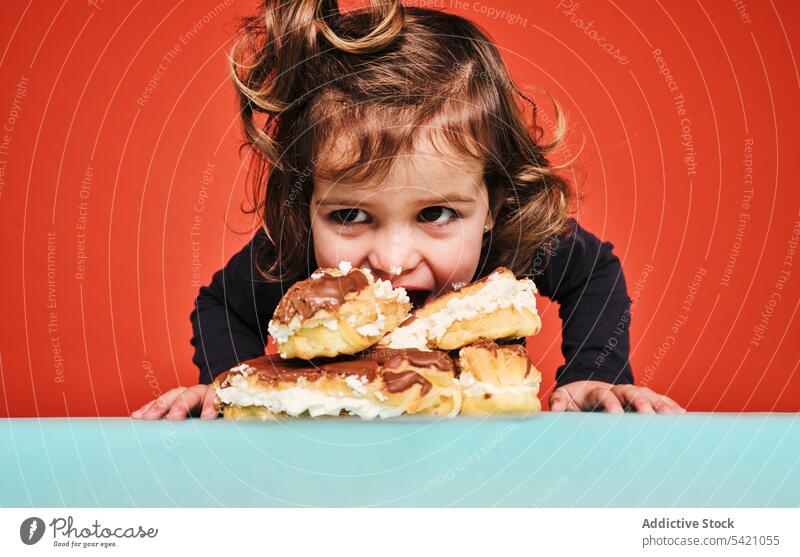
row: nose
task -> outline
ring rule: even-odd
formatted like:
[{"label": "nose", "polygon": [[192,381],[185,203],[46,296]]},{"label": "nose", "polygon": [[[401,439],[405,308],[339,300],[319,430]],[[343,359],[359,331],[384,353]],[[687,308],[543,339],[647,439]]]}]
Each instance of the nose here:
[{"label": "nose", "polygon": [[393,276],[409,272],[418,266],[422,258],[419,248],[415,240],[412,227],[400,225],[389,229],[383,233],[375,235],[374,242],[370,247],[368,259],[371,269],[379,273],[382,278],[389,279]]}]

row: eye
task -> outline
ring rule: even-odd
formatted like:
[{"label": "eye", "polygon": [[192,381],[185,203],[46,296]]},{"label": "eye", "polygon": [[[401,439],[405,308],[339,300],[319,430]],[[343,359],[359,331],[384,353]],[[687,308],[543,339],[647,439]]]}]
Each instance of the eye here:
[{"label": "eye", "polygon": [[457,212],[451,208],[440,206],[432,206],[421,210],[419,214],[419,220],[426,223],[441,226],[446,225],[456,220],[459,216]]},{"label": "eye", "polygon": [[332,220],[337,223],[344,226],[350,226],[369,222],[369,217],[367,213],[361,209],[351,208],[334,211],[329,215]]}]

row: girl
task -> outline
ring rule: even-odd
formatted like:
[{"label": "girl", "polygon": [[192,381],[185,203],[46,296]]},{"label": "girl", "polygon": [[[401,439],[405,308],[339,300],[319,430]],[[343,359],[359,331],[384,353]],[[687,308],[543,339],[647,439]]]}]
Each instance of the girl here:
[{"label": "girl", "polygon": [[[404,7],[397,1],[375,2],[367,9],[340,14],[336,0],[264,0],[263,12],[243,20],[243,38],[232,51],[231,76],[239,95],[246,142],[252,153],[253,212],[260,221],[260,230],[199,293],[192,313],[194,361],[200,369],[200,385],[175,388],[132,413],[134,417],[180,419],[199,410],[203,418],[215,418],[213,377],[242,361],[264,354],[268,322],[282,294],[295,281],[308,277],[317,267],[336,267],[341,260],[372,270],[375,276],[406,288],[417,305],[503,266],[534,279],[541,294],[560,303],[565,361],[556,374],[558,385],[549,398],[552,411],[603,409],[616,413],[628,408],[643,412],[681,412],[678,403],[634,384],[628,360],[630,304],[620,263],[610,244],[602,242],[569,217],[574,193],[546,156],[559,145],[565,127],[556,104],[556,138],[546,143],[536,120],[536,105],[516,89],[494,44],[475,24],[460,17],[427,9]],[[521,101],[528,103],[533,111],[528,122]]]}]

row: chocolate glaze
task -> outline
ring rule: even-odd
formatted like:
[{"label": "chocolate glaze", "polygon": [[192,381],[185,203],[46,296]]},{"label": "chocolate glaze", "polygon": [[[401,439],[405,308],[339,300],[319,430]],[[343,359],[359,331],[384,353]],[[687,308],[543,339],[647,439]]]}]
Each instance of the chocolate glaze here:
[{"label": "chocolate glaze", "polygon": [[365,274],[353,268],[348,274],[341,276],[335,276],[324,272],[320,278],[310,278],[297,283],[290,287],[279,303],[274,315],[275,319],[283,323],[289,323],[295,315],[300,315],[301,319],[306,319],[314,315],[318,310],[323,309],[333,311],[344,303],[346,294],[360,291],[370,284]]},{"label": "chocolate glaze", "polygon": [[471,344],[467,347],[489,350],[496,357],[498,349],[512,350],[525,359],[526,367],[525,378],[529,375],[532,366],[525,346],[521,344],[515,343],[499,345],[493,340],[489,339],[482,339]]},{"label": "chocolate glaze", "polygon": [[253,372],[258,374],[260,379],[268,382],[287,381],[297,381],[300,377],[304,377],[311,381],[316,381],[322,374],[346,376],[352,375],[361,376],[367,376],[368,381],[374,380],[377,375],[378,365],[376,361],[372,359],[356,358],[351,356],[338,358],[334,360],[319,360],[281,359],[278,355],[267,355],[245,362],[257,369]]},{"label": "chocolate glaze", "polygon": [[392,393],[405,391],[410,388],[415,384],[419,384],[423,395],[430,391],[432,384],[425,378],[416,372],[410,371],[392,372],[384,372],[383,378],[387,390]]},{"label": "chocolate glaze", "polygon": [[411,348],[403,349],[377,348],[367,352],[368,356],[375,358],[379,365],[385,368],[392,369],[400,369],[405,361],[414,366],[419,367],[435,367],[440,370],[449,372],[454,370],[454,364],[452,359],[446,352],[437,350],[425,351]]},{"label": "chocolate glaze", "polygon": [[[267,355],[243,362],[254,368],[253,373],[259,375],[259,380],[272,383],[280,381],[294,382],[303,377],[312,382],[324,375],[354,376],[366,376],[368,382],[374,381],[378,375],[382,376],[389,392],[399,392],[407,389],[416,384],[421,384],[423,395],[431,389],[431,382],[408,367],[412,366],[429,368],[434,367],[442,371],[453,372],[454,364],[451,358],[444,351],[433,351],[429,352],[412,349],[377,349],[354,356],[342,356],[332,359],[303,360],[297,359],[282,359],[277,355]],[[232,372],[225,372],[218,377],[226,377]],[[221,380],[222,386],[228,386],[228,382]]]}]

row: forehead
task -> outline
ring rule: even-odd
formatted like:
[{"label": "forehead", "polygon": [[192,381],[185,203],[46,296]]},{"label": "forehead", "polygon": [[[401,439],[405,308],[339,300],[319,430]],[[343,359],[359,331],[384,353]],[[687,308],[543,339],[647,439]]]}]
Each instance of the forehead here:
[{"label": "forehead", "polygon": [[[396,154],[388,163],[386,172],[366,179],[362,182],[338,181],[331,178],[314,176],[314,197],[317,203],[333,203],[337,201],[350,201],[354,203],[366,203],[370,201],[385,200],[389,197],[396,202],[400,203],[423,199],[437,202],[450,201],[478,201],[486,197],[486,189],[483,183],[483,162],[473,158],[466,158],[433,143],[430,139],[420,139],[409,152]],[[334,159],[344,154],[333,147],[327,156]]]}]

